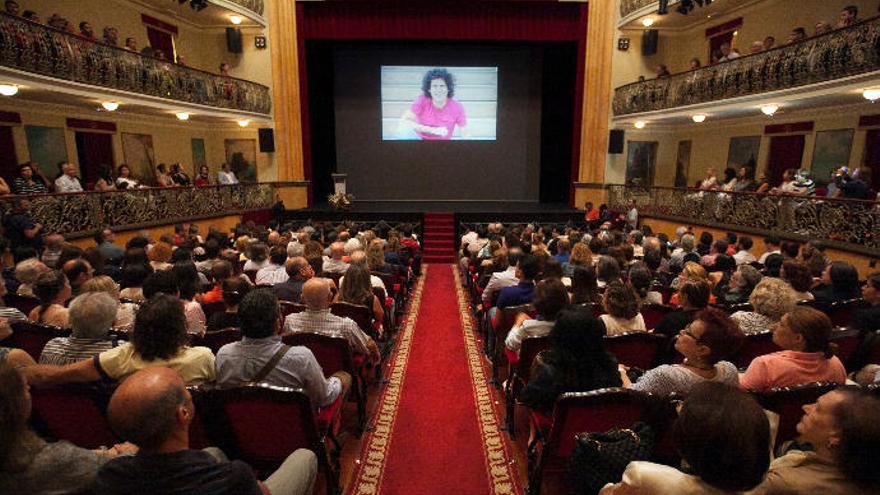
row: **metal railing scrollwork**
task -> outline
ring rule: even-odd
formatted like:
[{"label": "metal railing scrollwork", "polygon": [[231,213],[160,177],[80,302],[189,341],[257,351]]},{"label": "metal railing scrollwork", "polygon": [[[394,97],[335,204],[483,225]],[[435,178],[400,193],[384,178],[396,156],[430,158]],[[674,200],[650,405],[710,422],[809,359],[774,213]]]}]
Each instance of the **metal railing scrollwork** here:
[{"label": "metal railing scrollwork", "polygon": [[269,88],[258,83],[209,73],[157,59],[88,39],[0,12],[0,65],[28,72],[89,85],[114,89],[172,100],[226,109],[232,109],[268,115],[271,110],[271,98]]},{"label": "metal railing scrollwork", "polygon": [[615,89],[613,108],[615,116],[660,110],[792,88],[880,70],[880,16],[849,27],[837,30],[797,43],[742,57],[729,61],[666,77],[628,84]]},{"label": "metal railing scrollwork", "polygon": [[264,11],[264,0],[226,0],[232,3],[236,4],[261,16],[263,15]]},{"label": "metal railing scrollwork", "polygon": [[621,0],[620,5],[620,13],[622,19],[637,11],[649,5],[658,3],[658,0]]},{"label": "metal railing scrollwork", "polygon": [[831,246],[872,256],[880,256],[880,202],[834,198],[760,194],[747,192],[702,191],[689,188],[655,187],[647,188],[612,185],[608,187],[608,207],[615,210],[625,211],[627,200],[633,199],[640,215],[672,220],[686,224],[699,224],[723,229],[777,236],[804,241],[820,240]]},{"label": "metal railing scrollwork", "polygon": [[[31,202],[31,214],[35,221],[44,225],[43,232],[59,232],[70,238],[92,235],[99,228],[110,227],[122,230],[128,230],[204,218],[238,214],[244,212],[271,208],[275,202],[274,183],[249,183],[231,186],[215,186],[129,189],[117,191],[30,195],[25,197]],[[4,201],[19,196],[7,196]]]}]

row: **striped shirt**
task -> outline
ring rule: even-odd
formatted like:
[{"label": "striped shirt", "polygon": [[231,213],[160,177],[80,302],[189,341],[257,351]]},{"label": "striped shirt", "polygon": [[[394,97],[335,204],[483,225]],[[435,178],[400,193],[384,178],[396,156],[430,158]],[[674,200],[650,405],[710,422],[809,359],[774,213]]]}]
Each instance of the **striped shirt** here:
[{"label": "striped shirt", "polygon": [[47,188],[43,183],[35,180],[29,183],[22,177],[14,178],[13,185],[13,190],[15,194],[30,194],[47,193]]},{"label": "striped shirt", "polygon": [[370,354],[368,346],[372,339],[363,332],[353,320],[345,317],[340,317],[332,314],[328,308],[320,311],[309,310],[288,315],[285,319],[283,328],[285,334],[294,333],[313,333],[336,338],[343,338],[347,340],[354,353]]},{"label": "striped shirt", "polygon": [[88,359],[112,348],[114,345],[113,341],[102,339],[91,339],[71,337],[61,337],[50,340],[44,347],[39,360],[39,364],[63,365],[75,363],[84,360]]}]

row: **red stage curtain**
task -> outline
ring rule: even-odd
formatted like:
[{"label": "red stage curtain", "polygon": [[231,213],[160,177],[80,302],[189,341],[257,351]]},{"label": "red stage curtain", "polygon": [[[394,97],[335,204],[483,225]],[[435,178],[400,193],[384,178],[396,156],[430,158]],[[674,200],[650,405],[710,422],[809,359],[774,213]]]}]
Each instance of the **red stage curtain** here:
[{"label": "red stage curtain", "polygon": [[392,1],[370,2],[312,2],[302,4],[301,30],[305,39],[365,40],[402,39],[435,40],[566,41],[577,41],[583,36],[587,26],[582,24],[581,11],[587,4],[551,2],[437,2],[432,5],[421,3]]},{"label": "red stage curtain", "polygon": [[174,46],[171,34],[148,26],[147,29],[148,39],[151,47],[155,50],[160,50],[164,53],[166,61],[174,61],[175,59]]},{"label": "red stage curtain", "polygon": [[805,135],[792,135],[788,136],[775,136],[771,137],[768,163],[767,178],[772,186],[781,185],[783,173],[786,169],[800,169],[804,150],[805,140]]}]

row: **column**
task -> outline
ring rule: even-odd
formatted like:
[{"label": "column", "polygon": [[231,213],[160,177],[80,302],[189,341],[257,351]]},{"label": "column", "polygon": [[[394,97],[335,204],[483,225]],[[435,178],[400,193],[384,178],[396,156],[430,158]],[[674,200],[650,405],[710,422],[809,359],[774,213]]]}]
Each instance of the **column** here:
[{"label": "column", "polygon": [[296,4],[294,0],[267,0],[272,72],[272,101],[275,125],[277,176],[278,181],[300,181],[304,179],[303,149],[301,125],[300,87],[296,11]]}]

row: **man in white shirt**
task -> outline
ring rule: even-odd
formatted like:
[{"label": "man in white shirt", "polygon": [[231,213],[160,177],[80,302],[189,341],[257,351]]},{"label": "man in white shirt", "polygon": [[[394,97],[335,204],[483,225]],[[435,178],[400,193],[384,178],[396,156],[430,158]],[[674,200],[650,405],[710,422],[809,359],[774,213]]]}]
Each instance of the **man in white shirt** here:
[{"label": "man in white shirt", "polygon": [[481,297],[483,301],[492,303],[493,293],[507,287],[516,285],[520,282],[515,273],[517,265],[522,254],[520,248],[511,248],[508,253],[508,268],[504,271],[493,273],[483,290]]},{"label": "man in white shirt", "polygon": [[734,50],[732,48],[729,42],[725,42],[720,46],[720,50],[723,56],[719,59],[722,62],[733,60],[740,57],[740,54]]},{"label": "man in white shirt", "polygon": [[750,263],[756,261],[756,257],[749,252],[754,243],[751,238],[747,236],[739,236],[737,243],[737,251],[733,256],[734,259],[737,265],[741,265]]},{"label": "man in white shirt", "polygon": [[76,167],[71,163],[64,163],[62,166],[62,175],[57,178],[55,182],[55,191],[58,193],[63,193],[82,192],[83,190],[82,186],[79,180],[76,176]]},{"label": "man in white shirt", "polygon": [[232,185],[240,183],[231,169],[228,163],[223,163],[221,167],[222,168],[220,172],[218,172],[218,184],[225,185]]},{"label": "man in white shirt", "polygon": [[761,255],[758,261],[763,265],[770,254],[781,254],[781,242],[779,238],[774,236],[765,237],[764,241],[765,253]]},{"label": "man in white shirt", "polygon": [[254,280],[257,285],[273,285],[286,282],[289,277],[284,266],[287,260],[287,250],[285,247],[275,246],[270,250],[270,261],[268,265],[258,270]]}]

